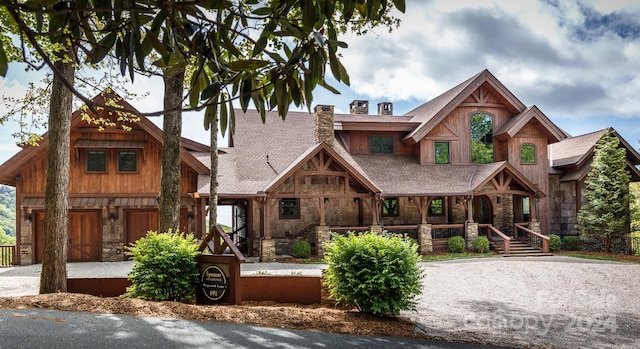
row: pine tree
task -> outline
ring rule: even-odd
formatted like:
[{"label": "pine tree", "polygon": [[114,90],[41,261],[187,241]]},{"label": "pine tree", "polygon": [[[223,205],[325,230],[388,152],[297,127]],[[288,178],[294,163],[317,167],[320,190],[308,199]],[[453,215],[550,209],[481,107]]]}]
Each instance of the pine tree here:
[{"label": "pine tree", "polygon": [[605,251],[610,252],[610,236],[618,236],[629,232],[630,225],[629,192],[629,186],[630,176],[626,168],[626,150],[619,147],[619,140],[610,130],[600,139],[596,145],[591,169],[586,178],[584,195],[586,202],[578,213],[578,225],[581,233],[588,236],[600,236],[605,238]]}]

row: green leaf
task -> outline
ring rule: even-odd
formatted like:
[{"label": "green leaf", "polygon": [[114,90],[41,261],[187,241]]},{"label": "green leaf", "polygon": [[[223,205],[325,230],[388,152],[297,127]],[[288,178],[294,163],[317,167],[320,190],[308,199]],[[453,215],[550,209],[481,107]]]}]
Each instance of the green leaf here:
[{"label": "green leaf", "polygon": [[211,84],[204,89],[201,94],[200,99],[204,101],[208,100],[215,95],[219,93],[221,85],[220,83],[216,81]]},{"label": "green leaf", "polygon": [[251,78],[247,78],[242,81],[241,86],[240,102],[243,112],[246,112],[249,103],[251,99],[251,94],[253,90],[253,81]]},{"label": "green leaf", "polygon": [[204,126],[205,130],[209,130],[210,127],[213,122],[215,122],[215,118],[217,118],[218,104],[217,105],[219,95],[215,95],[215,97],[211,104],[205,109],[204,122]]},{"label": "green leaf", "polygon": [[220,110],[220,115],[219,119],[220,123],[220,131],[223,136],[226,132],[228,119],[227,110],[227,104],[223,101],[221,101]]},{"label": "green leaf", "polygon": [[406,7],[405,0],[393,0],[393,2],[395,6],[400,12],[405,13],[406,9]]},{"label": "green leaf", "polygon": [[231,70],[238,71],[253,70],[261,68],[266,66],[271,63],[269,61],[254,59],[249,59],[245,60],[241,60],[230,62],[228,65]]},{"label": "green leaf", "polygon": [[95,64],[103,60],[104,58],[113,47],[116,41],[117,37],[117,32],[113,31],[101,39],[99,43],[92,49],[91,54],[91,64]]},{"label": "green leaf", "polygon": [[8,60],[3,46],[1,42],[0,43],[0,76],[5,77],[7,73],[8,69]]}]

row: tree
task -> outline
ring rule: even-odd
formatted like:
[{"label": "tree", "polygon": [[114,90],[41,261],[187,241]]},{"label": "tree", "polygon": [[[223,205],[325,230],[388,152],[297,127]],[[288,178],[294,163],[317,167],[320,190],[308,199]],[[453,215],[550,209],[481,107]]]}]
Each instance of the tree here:
[{"label": "tree", "polygon": [[610,130],[597,142],[590,170],[585,181],[585,188],[584,195],[586,202],[578,213],[578,223],[579,229],[582,234],[593,236],[600,236],[605,238],[605,251],[610,253],[610,236],[618,236],[629,232],[630,216],[629,205],[630,201],[629,186],[630,176],[627,169],[625,148],[619,148],[619,140]]},{"label": "tree", "polygon": [[[393,6],[404,13],[405,0],[294,0],[246,1],[215,0],[206,2],[134,1],[98,0],[62,1],[35,0],[24,2],[3,2],[18,25],[22,39],[27,38],[47,65],[57,72],[48,54],[39,46],[35,38],[40,35],[65,35],[65,43],[87,55],[89,63],[96,64],[112,53],[118,61],[122,75],[128,73],[132,81],[136,70],[147,71],[148,61],[162,70],[165,77],[173,77],[190,66],[187,94],[181,99],[187,106],[172,104],[162,111],[144,114],[155,115],[191,110],[204,110],[204,126],[217,131],[218,121],[223,134],[229,126],[233,133],[234,117],[233,100],[246,110],[251,102],[264,120],[266,111],[276,109],[281,117],[285,118],[290,105],[311,107],[313,91],[318,85],[339,93],[324,80],[327,64],[335,79],[348,84],[350,78],[339,59],[338,49],[347,47],[346,43],[338,41],[338,34],[351,28],[361,33],[367,32],[367,25],[391,25],[398,23],[388,12]],[[95,111],[96,104],[73,88],[73,81],[58,74],[64,86]],[[37,19],[31,27],[21,19],[19,13],[30,13]],[[0,53],[0,75],[4,75],[7,58]],[[210,198],[214,201],[217,191],[213,175]],[[161,205],[174,204],[168,191]],[[212,173],[217,153],[216,147],[212,144]],[[177,173],[167,167],[167,175],[172,178],[180,177]],[[110,110],[124,110],[112,105],[101,105]],[[215,224],[215,213],[210,216],[211,224]],[[43,26],[45,17],[51,20]],[[181,134],[173,134],[178,140]]]}]

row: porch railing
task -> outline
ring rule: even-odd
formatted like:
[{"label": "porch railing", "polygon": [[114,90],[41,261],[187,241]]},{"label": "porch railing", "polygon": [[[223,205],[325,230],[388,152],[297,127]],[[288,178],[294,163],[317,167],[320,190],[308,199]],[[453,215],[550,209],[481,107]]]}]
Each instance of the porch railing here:
[{"label": "porch railing", "polygon": [[523,224],[515,224],[514,239],[528,243],[532,247],[540,249],[544,253],[549,253],[549,237],[533,231],[529,229]]},{"label": "porch railing", "polygon": [[465,229],[464,224],[433,224],[432,227],[432,238],[437,239],[447,239],[456,236],[460,236],[465,237]]},{"label": "porch railing", "polygon": [[13,265],[15,257],[15,249],[16,251],[15,245],[0,245],[0,267],[7,267]]},{"label": "porch railing", "polygon": [[389,225],[391,226],[384,226],[384,230],[385,230],[391,233],[404,235],[409,237],[417,241],[418,239],[418,225],[397,225],[393,226]]},{"label": "porch railing", "polygon": [[[505,255],[510,255],[510,244],[511,238],[503,233],[492,225],[490,224],[483,224],[479,226],[486,228],[487,236],[488,239],[502,248]],[[495,238],[493,237],[495,233]]]}]

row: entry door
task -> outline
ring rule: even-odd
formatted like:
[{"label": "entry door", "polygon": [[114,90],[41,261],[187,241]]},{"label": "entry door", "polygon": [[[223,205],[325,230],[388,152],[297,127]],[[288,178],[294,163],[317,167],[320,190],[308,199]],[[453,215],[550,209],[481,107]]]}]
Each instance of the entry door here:
[{"label": "entry door", "polygon": [[159,226],[159,212],[156,210],[130,210],[126,212],[126,244],[129,245],[141,238],[146,236],[148,231],[157,231]]},{"label": "entry door", "polygon": [[[67,261],[72,262],[81,262],[100,261],[101,257],[102,242],[101,235],[100,219],[101,215],[100,211],[69,211],[68,216],[67,255]],[[35,222],[36,239],[35,256],[36,263],[42,263],[44,241],[43,237],[44,225],[44,211],[34,212],[36,217]]]},{"label": "entry door", "polygon": [[474,197],[474,208],[473,206],[474,214],[474,221],[480,224],[493,224],[492,217],[493,219],[492,207],[491,202],[488,197],[484,196]]}]

